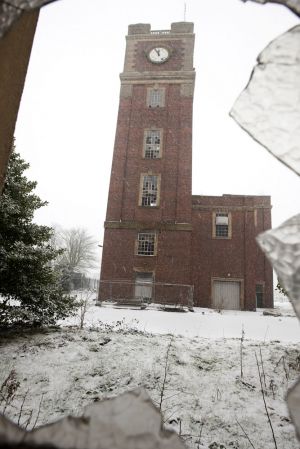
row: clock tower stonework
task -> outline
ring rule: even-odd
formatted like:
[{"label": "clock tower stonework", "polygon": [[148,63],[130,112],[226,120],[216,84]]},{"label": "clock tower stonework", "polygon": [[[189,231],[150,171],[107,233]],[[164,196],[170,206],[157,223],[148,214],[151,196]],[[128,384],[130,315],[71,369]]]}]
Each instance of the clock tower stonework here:
[{"label": "clock tower stonework", "polygon": [[[152,31],[149,24],[129,25],[126,47],[124,70],[120,77],[121,82],[120,99],[105,226],[101,274],[101,282],[125,280],[135,283],[137,279],[151,278],[152,282],[158,283],[191,284],[191,264],[192,163],[192,113],[195,72],[193,66],[194,35],[192,22],[172,23],[170,30]],[[100,290],[100,298],[107,295],[103,286]]]}]

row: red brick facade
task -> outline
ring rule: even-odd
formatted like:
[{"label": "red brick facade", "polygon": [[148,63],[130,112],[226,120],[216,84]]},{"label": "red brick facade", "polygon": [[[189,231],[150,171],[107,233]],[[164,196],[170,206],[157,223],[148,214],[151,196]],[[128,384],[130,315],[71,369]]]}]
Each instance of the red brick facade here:
[{"label": "red brick facade", "polygon": [[[193,243],[192,260],[191,266],[193,274],[194,294],[194,303],[209,308],[212,304],[212,285],[214,278],[224,282],[234,280],[239,281],[241,285],[240,294],[240,303],[241,309],[252,310],[256,309],[256,284],[263,285],[263,307],[273,307],[273,280],[271,267],[256,243],[255,238],[258,234],[271,227],[271,210],[270,197],[264,196],[250,196],[224,195],[220,197],[200,196],[192,196],[193,234],[192,239]],[[226,212],[231,214],[231,238],[213,237],[214,212]]]},{"label": "red brick facade", "polygon": [[[219,280],[218,288],[230,279],[239,283],[239,307],[243,309],[256,309],[256,285],[260,284],[263,289],[263,306],[272,306],[272,271],[255,242],[255,235],[271,226],[270,197],[229,196],[215,197],[192,196],[191,188],[192,172],[192,119],[193,93],[195,74],[193,67],[193,49],[194,43],[193,24],[185,22],[172,24],[170,31],[153,32],[148,24],[130,25],[128,34],[124,68],[121,78],[120,100],[105,227],[101,274],[101,281],[127,281],[134,282],[138,273],[152,273],[153,282],[160,283],[193,285],[194,291],[194,305],[209,307],[213,305],[214,280]],[[230,237],[213,237],[214,214],[222,211],[230,215]],[[145,134],[149,130],[159,130],[160,140],[159,156],[151,158],[145,156]],[[161,63],[151,62],[148,54],[154,47],[159,55],[160,48],[166,48],[170,57]],[[163,100],[159,107],[149,107],[150,89],[163,92]],[[145,194],[151,196],[155,190],[155,198],[151,204],[143,204]],[[102,286],[99,291],[101,300],[109,296],[109,292]],[[143,238],[148,238],[150,232],[153,243],[144,243]],[[154,187],[147,184],[149,180],[155,183]],[[156,288],[156,301],[160,287]],[[140,253],[146,249],[150,254]]]}]

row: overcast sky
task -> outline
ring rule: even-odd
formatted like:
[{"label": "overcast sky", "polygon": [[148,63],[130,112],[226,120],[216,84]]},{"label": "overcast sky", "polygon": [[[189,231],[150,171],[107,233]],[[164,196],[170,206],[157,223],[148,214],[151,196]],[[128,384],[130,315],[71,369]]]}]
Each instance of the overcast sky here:
[{"label": "overcast sky", "polygon": [[[60,0],[43,8],[40,15],[16,129],[16,148],[31,166],[27,174],[30,179],[38,181],[37,193],[50,204],[38,212],[35,219],[42,224],[59,224],[65,228],[82,226],[102,244],[104,223],[119,97],[119,75],[122,71],[128,25],[135,23],[150,23],[153,29],[170,29],[170,23],[184,20],[184,0],[109,0]],[[196,83],[194,103],[193,158],[193,194],[215,195],[230,194],[271,195],[273,207],[273,227],[300,211],[299,178],[247,135],[228,114],[236,98],[247,84],[257,56],[272,39],[299,23],[299,19],[280,5],[259,5],[251,2],[243,3],[239,0],[186,0],[186,20],[193,22],[196,36],[194,60]]]}]

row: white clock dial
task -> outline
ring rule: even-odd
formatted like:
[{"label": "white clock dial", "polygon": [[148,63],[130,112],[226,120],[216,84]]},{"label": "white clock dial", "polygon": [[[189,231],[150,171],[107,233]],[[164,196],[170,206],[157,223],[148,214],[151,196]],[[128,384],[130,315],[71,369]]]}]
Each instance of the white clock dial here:
[{"label": "white clock dial", "polygon": [[169,57],[169,50],[163,47],[153,47],[155,48],[151,49],[148,55],[150,60],[155,63],[162,63],[166,61]]}]

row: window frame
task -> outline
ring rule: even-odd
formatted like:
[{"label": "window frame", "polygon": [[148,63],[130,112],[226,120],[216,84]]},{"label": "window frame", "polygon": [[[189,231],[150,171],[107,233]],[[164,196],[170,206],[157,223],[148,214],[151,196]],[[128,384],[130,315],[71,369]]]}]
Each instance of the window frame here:
[{"label": "window frame", "polygon": [[[160,206],[160,195],[161,179],[161,175],[156,173],[149,172],[147,173],[143,173],[140,175],[140,179],[139,198],[138,205],[142,207],[149,208],[156,208]],[[143,205],[144,191],[144,179],[145,177],[149,177],[151,176],[156,177],[157,179],[157,187],[156,204],[154,205],[148,204],[150,205],[144,204]]]},{"label": "window frame", "polygon": [[[232,215],[230,211],[224,210],[217,210],[212,213],[212,238],[215,239],[219,239],[228,240],[232,238]],[[217,228],[216,219],[219,214],[225,214],[222,216],[228,216],[228,232],[226,236],[218,235],[217,234]]]},{"label": "window frame", "polygon": [[[144,130],[143,145],[143,158],[149,160],[154,160],[161,159],[162,157],[163,134],[163,129],[161,128],[157,128],[153,127],[151,128],[147,128]],[[152,132],[158,132],[159,134],[160,143],[159,144],[159,155],[156,157],[147,157],[146,154],[147,149],[147,145],[153,145],[153,147],[158,144],[147,144],[147,138],[149,133],[151,133]],[[152,151],[154,152],[155,150],[153,149]]]},{"label": "window frame", "polygon": [[[158,240],[157,236],[157,232],[152,230],[141,230],[143,231],[138,231],[135,243],[135,254],[136,256],[147,257],[153,257],[157,255],[157,240]],[[140,253],[140,242],[142,242],[142,240],[140,240],[140,236],[142,235],[150,235],[154,237],[153,246],[153,254],[148,254]]]},{"label": "window frame", "polygon": [[[148,108],[153,109],[165,107],[165,96],[166,88],[164,87],[150,87],[148,88],[147,89],[147,106]],[[154,92],[156,93],[160,93],[161,95],[160,100],[156,103],[154,103],[152,96]]]}]

